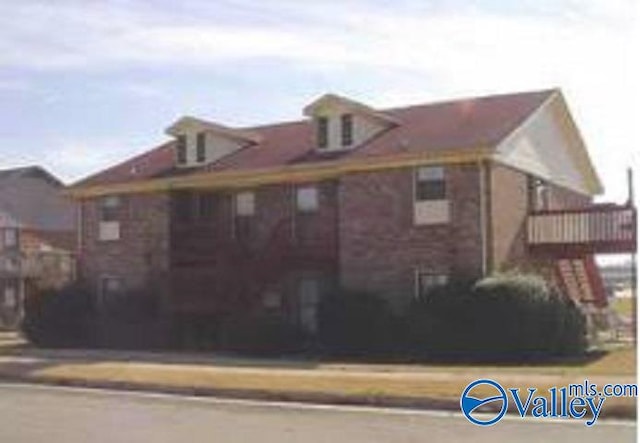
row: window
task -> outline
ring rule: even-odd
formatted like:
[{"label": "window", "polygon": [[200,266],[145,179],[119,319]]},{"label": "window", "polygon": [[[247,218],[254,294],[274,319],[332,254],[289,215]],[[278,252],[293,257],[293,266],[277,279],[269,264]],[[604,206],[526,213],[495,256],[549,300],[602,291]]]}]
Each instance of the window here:
[{"label": "window", "polygon": [[186,135],[177,135],[176,154],[177,164],[187,164],[187,140]]},{"label": "window", "polygon": [[239,193],[235,195],[235,212],[236,216],[253,216],[255,212],[255,193],[248,191]]},{"label": "window", "polygon": [[206,133],[202,132],[197,133],[196,148],[196,158],[198,163],[204,162],[206,157]]},{"label": "window", "polygon": [[342,146],[350,146],[353,142],[353,118],[352,114],[343,114],[341,117],[341,134]]},{"label": "window", "polygon": [[100,203],[100,221],[107,222],[116,221],[119,219],[120,199],[118,196],[107,196],[103,197]]},{"label": "window", "polygon": [[282,307],[282,295],[280,291],[273,289],[268,289],[263,293],[262,298],[263,308],[268,311],[273,311],[278,312]]},{"label": "window", "polygon": [[317,126],[317,142],[319,148],[326,148],[328,145],[328,139],[329,121],[327,117],[318,117],[316,122]]},{"label": "window", "polygon": [[416,278],[416,297],[420,299],[428,296],[434,289],[442,286],[447,284],[448,280],[448,275],[428,272],[418,271]]},{"label": "window", "polygon": [[122,279],[117,277],[109,276],[103,276],[100,280],[100,284],[98,296],[98,305],[100,309],[108,309],[110,304],[114,302],[117,298],[121,296],[124,288]]},{"label": "window", "polygon": [[450,219],[449,202],[447,198],[446,186],[444,168],[440,166],[431,166],[429,167],[421,167],[416,170],[415,175],[414,195],[415,199],[414,204],[414,223],[417,225],[428,225],[448,223]]},{"label": "window", "polygon": [[200,220],[212,220],[214,216],[215,210],[215,194],[211,193],[200,193],[198,196],[198,216]]},{"label": "window", "polygon": [[297,188],[296,193],[296,206],[299,212],[313,212],[317,210],[319,206],[318,189],[314,186],[307,186],[305,187]]},{"label": "window", "polygon": [[174,220],[184,223],[189,222],[194,218],[193,203],[193,194],[189,191],[178,191],[173,193],[172,198],[172,216]]},{"label": "window", "polygon": [[3,232],[3,243],[4,247],[9,248],[16,247],[18,244],[18,232],[16,228],[5,228]]},{"label": "window", "polygon": [[444,173],[444,168],[439,166],[432,167],[419,167],[416,173],[416,201],[441,200],[446,199],[446,187]]},{"label": "window", "polygon": [[120,222],[119,222],[121,207],[121,200],[119,196],[106,196],[101,199],[99,209],[100,213],[99,234],[99,239],[102,241],[109,241],[118,240],[120,237]]},{"label": "window", "polygon": [[180,223],[186,223],[213,220],[215,211],[216,195],[211,192],[176,191],[172,195],[172,219]]},{"label": "window", "polygon": [[19,268],[19,262],[17,258],[13,257],[6,257],[4,261],[4,270],[10,273],[13,272],[17,272]]}]

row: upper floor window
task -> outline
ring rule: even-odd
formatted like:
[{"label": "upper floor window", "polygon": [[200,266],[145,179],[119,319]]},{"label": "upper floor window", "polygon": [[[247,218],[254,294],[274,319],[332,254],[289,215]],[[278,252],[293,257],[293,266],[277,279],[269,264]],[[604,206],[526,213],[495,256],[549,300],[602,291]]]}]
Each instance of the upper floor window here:
[{"label": "upper floor window", "polygon": [[241,193],[236,194],[235,199],[235,216],[253,216],[255,213],[255,193],[250,191],[240,192]]},{"label": "upper floor window", "polygon": [[199,132],[196,137],[196,160],[200,163],[205,161],[206,157],[206,132]]},{"label": "upper floor window", "polygon": [[172,209],[173,213],[172,216],[174,220],[185,223],[190,222],[193,218],[193,196],[191,191],[178,191],[173,193],[172,198]]},{"label": "upper floor window", "polygon": [[215,212],[215,193],[209,192],[177,191],[172,194],[172,215],[173,219],[181,223],[187,223],[212,220]]},{"label": "upper floor window", "polygon": [[187,164],[187,140],[186,135],[178,135],[176,145],[176,158],[178,164]]},{"label": "upper floor window", "polygon": [[446,199],[446,186],[444,174],[444,168],[440,166],[431,166],[427,167],[419,167],[416,173],[416,201],[441,200]]},{"label": "upper floor window", "polygon": [[316,120],[316,127],[317,135],[316,133],[318,148],[325,148],[328,146],[329,138],[329,119],[326,117],[318,117]]},{"label": "upper floor window", "polygon": [[350,146],[353,142],[353,114],[343,114],[341,117],[341,136],[342,146]]},{"label": "upper floor window", "polygon": [[118,196],[113,195],[104,197],[100,200],[99,207],[99,216],[100,220],[99,227],[99,239],[105,241],[118,240],[120,237],[120,222],[121,198]]},{"label": "upper floor window", "polygon": [[119,212],[121,201],[119,196],[111,195],[113,196],[107,196],[102,198],[100,204],[100,220],[106,222],[117,221],[119,218]]},{"label": "upper floor window", "polygon": [[215,194],[209,192],[205,192],[198,195],[198,215],[201,220],[209,220],[213,219],[215,211]]},{"label": "upper floor window", "polygon": [[307,186],[303,187],[297,188],[296,193],[296,206],[299,212],[312,212],[317,210],[319,206],[319,200],[318,191],[317,187],[313,186]]},{"label": "upper floor window", "polygon": [[447,196],[446,184],[444,167],[439,166],[419,167],[415,172],[414,197],[414,223],[417,225],[424,225],[448,223],[450,219],[449,208],[449,203]]}]

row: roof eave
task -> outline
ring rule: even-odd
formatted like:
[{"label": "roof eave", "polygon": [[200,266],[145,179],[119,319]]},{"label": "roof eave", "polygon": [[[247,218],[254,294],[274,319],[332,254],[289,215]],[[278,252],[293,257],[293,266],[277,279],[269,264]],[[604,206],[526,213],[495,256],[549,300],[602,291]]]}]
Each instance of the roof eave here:
[{"label": "roof eave", "polygon": [[162,192],[178,189],[205,188],[209,189],[242,188],[272,184],[311,181],[334,178],[344,174],[391,169],[431,164],[444,164],[471,163],[491,158],[493,148],[484,147],[430,151],[417,154],[386,156],[378,158],[362,159],[356,161],[340,162],[325,161],[309,165],[299,165],[257,169],[249,169],[241,171],[213,171],[191,174],[180,177],[171,177],[159,179],[142,180],[133,182],[70,188],[64,192],[71,198],[80,199],[112,194],[122,194]]}]

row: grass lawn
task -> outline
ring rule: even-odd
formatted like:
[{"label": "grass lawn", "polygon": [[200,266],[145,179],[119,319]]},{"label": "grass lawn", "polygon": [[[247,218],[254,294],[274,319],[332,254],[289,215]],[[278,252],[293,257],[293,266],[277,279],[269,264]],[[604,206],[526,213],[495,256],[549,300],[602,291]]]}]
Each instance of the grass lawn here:
[{"label": "grass lawn", "polygon": [[[269,393],[270,398],[295,398],[300,395],[340,398],[356,397],[374,400],[378,398],[445,399],[456,402],[467,383],[479,378],[492,378],[505,386],[526,388],[532,385],[544,391],[552,386],[562,386],[572,383],[581,383],[586,378],[595,383],[632,383],[636,381],[636,354],[634,348],[626,347],[584,358],[540,364],[503,365],[402,363],[402,364],[297,360],[293,359],[259,359],[201,354],[186,355],[175,353],[164,354],[70,351],[63,359],[61,351],[25,349],[17,353],[0,351],[0,375],[19,376],[27,380],[32,379],[55,382],[68,381],[104,382],[126,384],[222,391]],[[608,399],[608,409],[634,410],[635,398]]]},{"label": "grass lawn", "polygon": [[[321,365],[312,369],[301,369],[266,367],[224,367],[209,365],[196,366],[192,365],[110,361],[87,363],[63,363],[34,369],[28,375],[37,379],[55,381],[74,380],[162,386],[172,388],[182,388],[212,390],[217,393],[232,392],[254,392],[272,399],[287,398],[299,399],[301,395],[320,399],[343,398],[357,398],[375,402],[379,399],[392,398],[415,399],[420,402],[429,399],[457,402],[465,386],[477,378],[492,378],[507,387],[519,387],[524,391],[532,385],[543,392],[553,386],[565,386],[572,383],[582,383],[586,378],[600,386],[606,383],[635,383],[635,351],[628,349],[614,351],[599,359],[582,366],[501,367],[497,366],[419,366],[411,371],[403,370],[404,366],[396,367],[372,365]],[[629,417],[635,410],[635,398],[609,398],[605,414],[613,414],[620,410],[626,411],[622,416]]]},{"label": "grass lawn", "polygon": [[614,311],[623,316],[631,316],[633,312],[633,298],[629,297],[617,297],[611,301],[611,306]]}]

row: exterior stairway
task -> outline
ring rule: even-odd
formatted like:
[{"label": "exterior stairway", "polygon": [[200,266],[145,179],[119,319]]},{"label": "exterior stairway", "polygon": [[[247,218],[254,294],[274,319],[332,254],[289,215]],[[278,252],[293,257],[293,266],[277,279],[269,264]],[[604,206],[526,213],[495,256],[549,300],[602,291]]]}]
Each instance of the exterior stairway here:
[{"label": "exterior stairway", "polygon": [[559,259],[556,263],[556,280],[561,291],[578,305],[586,317],[589,340],[593,345],[601,340],[600,334],[612,330],[615,326],[612,322],[612,313],[608,305],[608,299],[599,270],[592,254],[587,256]]},{"label": "exterior stairway", "polygon": [[561,259],[556,262],[556,272],[559,285],[570,298],[579,304],[588,305],[598,308],[603,308],[607,306],[608,302],[601,276],[594,259],[592,255],[575,258],[567,258]]}]

